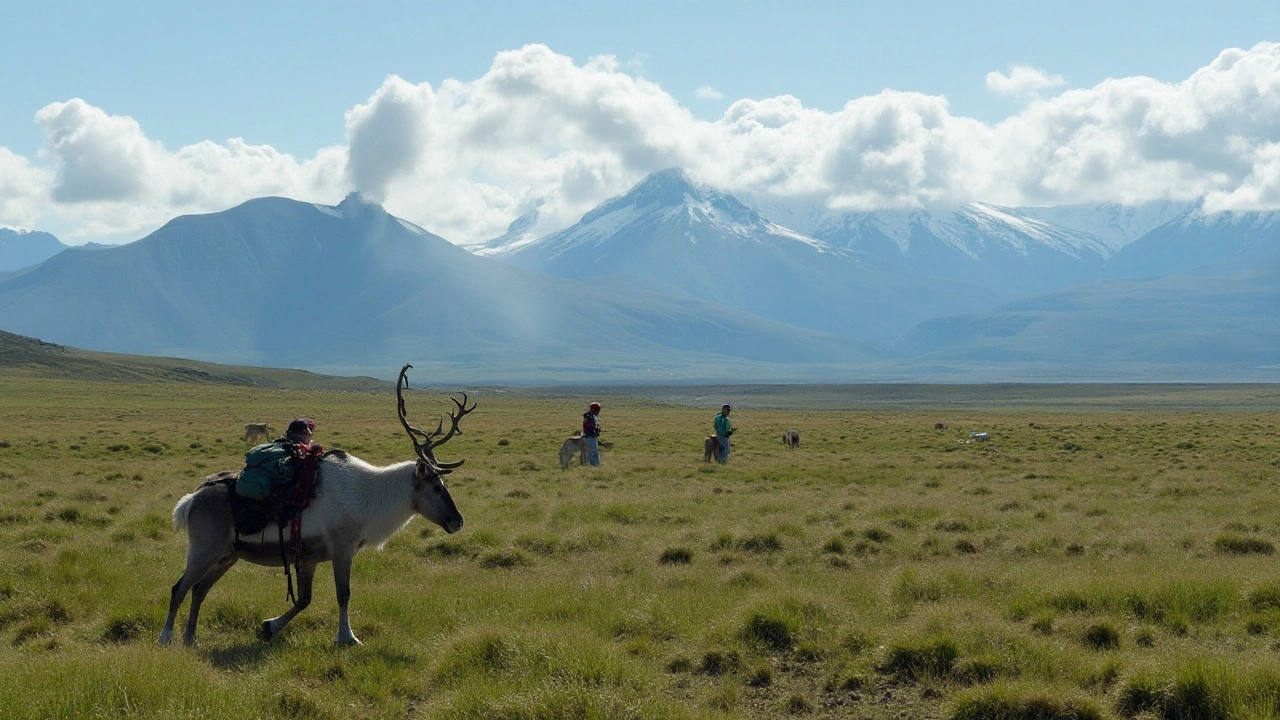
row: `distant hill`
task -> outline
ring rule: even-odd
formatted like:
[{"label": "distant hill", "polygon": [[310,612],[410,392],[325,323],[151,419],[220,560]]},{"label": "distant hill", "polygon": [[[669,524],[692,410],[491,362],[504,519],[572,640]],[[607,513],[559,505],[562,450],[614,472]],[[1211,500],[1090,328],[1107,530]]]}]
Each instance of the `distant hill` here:
[{"label": "distant hill", "polygon": [[1048,380],[1091,380],[1272,381],[1280,376],[1280,253],[1258,261],[1253,269],[1218,275],[1181,274],[1151,279],[1097,281],[1007,303],[990,313],[939,318],[920,324],[897,347],[919,373],[931,368],[967,377],[993,379],[1003,375]]},{"label": "distant hill", "polygon": [[301,370],[292,370],[228,366],[180,359],[95,352],[46,342],[37,339],[0,331],[0,373],[89,381],[136,382],[170,381],[238,385],[269,388],[353,391],[375,391],[388,389],[393,383],[366,377],[338,377],[321,375]]},{"label": "distant hill", "polygon": [[736,310],[686,298],[674,298],[620,281],[604,289],[593,283],[549,277],[476,256],[353,195],[338,206],[313,205],[280,198],[258,199],[217,214],[179,217],[145,238],[117,248],[67,250],[41,264],[0,278],[0,326],[8,331],[95,350],[147,354],[242,365],[308,368],[325,372],[392,377],[404,361],[422,368],[424,383],[436,377],[498,380],[561,381],[581,378],[680,379],[692,373],[708,379],[730,369],[772,378],[791,365],[851,364],[882,357],[884,351],[854,339],[802,330]]},{"label": "distant hill", "polygon": [[38,231],[18,231],[0,227],[0,273],[15,270],[40,263],[68,248],[52,234]]}]

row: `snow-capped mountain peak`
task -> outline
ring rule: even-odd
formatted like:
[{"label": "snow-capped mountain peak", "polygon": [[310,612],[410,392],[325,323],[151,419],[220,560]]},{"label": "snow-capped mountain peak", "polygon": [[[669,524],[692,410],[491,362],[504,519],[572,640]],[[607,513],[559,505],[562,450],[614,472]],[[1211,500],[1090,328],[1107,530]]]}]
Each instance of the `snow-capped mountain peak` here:
[{"label": "snow-capped mountain peak", "polygon": [[797,244],[821,252],[836,251],[829,244],[769,221],[733,196],[692,180],[679,168],[652,173],[626,193],[611,199],[584,215],[580,222],[565,230],[537,239],[517,233],[514,223],[508,234],[472,251],[497,257],[535,254],[549,259],[575,252],[621,243],[632,245],[651,243],[660,236],[670,243],[673,234],[692,244],[708,242],[712,237],[740,242]]}]

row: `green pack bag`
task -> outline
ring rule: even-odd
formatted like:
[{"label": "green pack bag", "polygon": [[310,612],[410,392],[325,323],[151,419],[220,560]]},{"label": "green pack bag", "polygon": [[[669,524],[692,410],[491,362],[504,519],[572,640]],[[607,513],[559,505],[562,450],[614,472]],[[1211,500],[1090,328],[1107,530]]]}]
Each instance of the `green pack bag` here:
[{"label": "green pack bag", "polygon": [[258,445],[250,449],[245,456],[245,465],[236,484],[236,493],[241,496],[260,500],[267,499],[274,485],[285,483],[292,479],[296,465],[295,461],[290,451],[284,444],[272,442]]}]

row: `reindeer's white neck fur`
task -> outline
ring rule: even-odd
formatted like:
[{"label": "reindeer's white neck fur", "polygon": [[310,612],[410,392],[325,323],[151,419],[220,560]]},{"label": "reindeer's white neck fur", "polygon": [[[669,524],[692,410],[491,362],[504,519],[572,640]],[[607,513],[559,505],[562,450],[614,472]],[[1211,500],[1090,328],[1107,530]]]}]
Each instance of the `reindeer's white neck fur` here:
[{"label": "reindeer's white neck fur", "polygon": [[[341,461],[327,460],[322,464],[320,489],[312,508],[318,522],[312,523],[311,532],[319,532],[322,526],[341,532],[357,532],[361,544],[381,546],[414,517],[413,494],[416,462],[408,461],[385,467],[376,467],[352,455]],[[304,517],[303,535],[311,534]]]}]

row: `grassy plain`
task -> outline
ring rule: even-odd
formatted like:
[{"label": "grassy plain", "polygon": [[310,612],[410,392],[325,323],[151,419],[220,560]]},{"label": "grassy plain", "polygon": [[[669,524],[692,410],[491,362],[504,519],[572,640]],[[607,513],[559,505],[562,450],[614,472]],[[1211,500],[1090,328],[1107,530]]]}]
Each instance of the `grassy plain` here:
[{"label": "grassy plain", "polygon": [[[282,572],[241,563],[216,586],[205,605],[197,647],[156,646],[170,587],[182,570],[186,540],[170,526],[172,505],[210,472],[239,467],[243,423],[315,416],[319,441],[379,464],[408,459],[412,451],[395,418],[392,391],[292,390],[182,382],[111,383],[0,375],[0,716],[7,718],[982,718],[1280,718],[1280,575],[1274,551],[1280,526],[1280,431],[1275,386],[1181,389],[879,389],[761,388],[682,390],[604,396],[606,437],[616,443],[599,469],[557,467],[555,452],[590,397],[581,391],[478,391],[479,408],[439,456],[468,461],[449,481],[467,528],[451,537],[418,518],[382,550],[365,550],[354,563],[352,623],[364,646],[335,648],[336,606],[327,565],[317,579],[317,600],[274,642],[256,640],[257,624],[287,607]],[[729,466],[703,465],[700,449],[716,406],[735,401],[736,441]],[[410,397],[410,418],[422,426],[448,406],[444,395],[419,390]],[[780,434],[799,429],[802,448],[787,451]],[[987,431],[990,442],[968,442],[970,431]],[[871,402],[876,392],[907,395]]]}]

